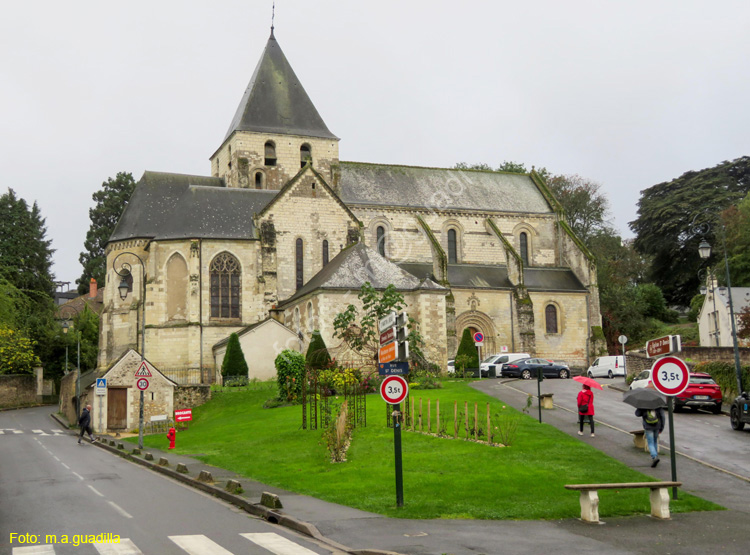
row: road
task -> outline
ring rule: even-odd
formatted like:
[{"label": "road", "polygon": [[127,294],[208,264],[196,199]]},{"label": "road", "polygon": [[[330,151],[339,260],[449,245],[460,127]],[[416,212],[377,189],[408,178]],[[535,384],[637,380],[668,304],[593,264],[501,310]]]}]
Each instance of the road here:
[{"label": "road", "polygon": [[[750,483],[750,428],[740,432],[732,430],[728,416],[722,414],[714,415],[708,411],[687,411],[674,414],[675,446],[677,453],[710,465]],[[622,441],[631,442],[629,431],[642,429],[641,419],[634,415],[635,408],[622,402],[623,392],[613,388],[625,389],[624,378],[602,379],[596,380],[604,386],[604,390],[594,390],[595,421],[597,426],[597,437],[603,426],[623,434]],[[541,384],[541,393],[554,393],[555,411],[542,411],[542,419],[563,419],[562,424],[555,423],[561,429],[573,435],[578,431],[576,397],[581,388],[581,384],[571,379],[545,379]],[[494,396],[506,399],[510,395],[521,401],[528,394],[537,395],[537,382],[533,380],[486,379],[475,383],[478,388]],[[669,430],[668,425],[660,439],[661,446],[669,447]],[[588,424],[585,424],[583,440],[596,445],[596,438],[589,438]],[[535,399],[530,414],[536,418],[538,411]],[[662,464],[667,463],[668,453],[662,456]]]},{"label": "road", "polygon": [[[317,543],[309,538],[251,516],[225,503],[126,461],[90,444],[78,445],[74,437],[63,432],[49,416],[55,407],[0,412],[0,554],[20,555],[26,553],[91,554],[161,554],[224,555],[235,553],[301,555],[340,553]],[[118,535],[122,542],[75,546],[76,536],[102,534]],[[26,536],[27,543],[21,543],[24,534],[39,536]],[[70,544],[61,543],[66,534]]]}]

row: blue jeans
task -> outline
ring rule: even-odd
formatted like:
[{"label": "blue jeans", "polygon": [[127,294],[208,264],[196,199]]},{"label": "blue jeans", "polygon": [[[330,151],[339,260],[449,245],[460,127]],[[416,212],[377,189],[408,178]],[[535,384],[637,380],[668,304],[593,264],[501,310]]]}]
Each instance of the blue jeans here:
[{"label": "blue jeans", "polygon": [[652,459],[658,458],[658,447],[657,449],[659,432],[656,430],[644,430],[650,454]]}]

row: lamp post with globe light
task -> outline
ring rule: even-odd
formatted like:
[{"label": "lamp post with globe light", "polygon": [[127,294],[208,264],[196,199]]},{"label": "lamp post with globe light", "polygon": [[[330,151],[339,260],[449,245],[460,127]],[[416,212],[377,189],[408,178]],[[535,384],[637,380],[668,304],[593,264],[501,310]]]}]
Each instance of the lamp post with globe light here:
[{"label": "lamp post with globe light", "polygon": [[[128,275],[132,278],[132,266],[128,263],[123,261],[118,270],[117,261],[122,255],[129,255],[134,257],[140,262],[142,273],[142,291],[141,304],[142,308],[141,319],[141,361],[145,362],[145,323],[146,275],[145,266],[142,259],[134,253],[127,251],[117,255],[113,261],[113,270],[122,278],[118,286],[118,291],[121,299],[125,300],[131,288],[131,284],[127,280]],[[144,408],[144,391],[140,389],[139,402],[139,429],[138,448],[143,449]]]}]

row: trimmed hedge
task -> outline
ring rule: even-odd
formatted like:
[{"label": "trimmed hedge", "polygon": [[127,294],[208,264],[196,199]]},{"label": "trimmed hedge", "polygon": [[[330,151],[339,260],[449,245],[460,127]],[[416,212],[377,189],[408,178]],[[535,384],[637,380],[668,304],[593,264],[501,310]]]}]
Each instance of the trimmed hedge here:
[{"label": "trimmed hedge", "polygon": [[229,338],[224,358],[222,362],[222,368],[221,372],[223,377],[238,376],[248,377],[248,366],[241,347],[237,333],[232,333]]},{"label": "trimmed hedge", "polygon": [[331,363],[331,359],[327,349],[327,347],[319,331],[314,329],[306,355],[306,361],[309,368],[314,369],[320,369],[327,368]]},{"label": "trimmed hedge", "polygon": [[469,328],[465,328],[463,332],[462,338],[457,351],[456,359],[461,355],[465,355],[469,357],[470,362],[467,364],[466,368],[479,368],[479,360],[478,351],[474,343],[472,334]]},{"label": "trimmed hedge", "polygon": [[[722,361],[714,361],[710,362],[702,362],[695,365],[691,371],[696,372],[709,373],[726,394],[724,395],[733,397],[737,395],[737,382],[735,364]],[[750,366],[742,366],[742,379],[744,390],[750,389]],[[730,401],[733,399],[726,399]]]}]

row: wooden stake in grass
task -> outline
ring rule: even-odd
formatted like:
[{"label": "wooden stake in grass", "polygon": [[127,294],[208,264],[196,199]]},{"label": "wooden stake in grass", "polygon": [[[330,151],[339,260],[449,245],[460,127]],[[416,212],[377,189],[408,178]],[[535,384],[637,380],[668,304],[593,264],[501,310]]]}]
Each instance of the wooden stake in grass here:
[{"label": "wooden stake in grass", "polygon": [[478,441],[478,402],[475,402],[474,424],[474,439]]},{"label": "wooden stake in grass", "polygon": [[491,424],[490,419],[490,405],[488,401],[486,408],[487,408],[487,429],[486,427],[487,433],[487,442],[492,444],[490,432],[491,428],[490,429]]},{"label": "wooden stake in grass", "polygon": [[411,430],[413,433],[415,429],[414,414],[414,405],[413,396],[410,400],[411,420]]},{"label": "wooden stake in grass", "polygon": [[422,417],[423,411],[422,398],[420,398],[419,401],[420,404],[419,409],[419,431],[423,433],[423,424]]},{"label": "wooden stake in grass", "polygon": [[428,399],[428,413],[427,417],[428,429],[428,433],[431,433],[431,401],[432,400]]},{"label": "wooden stake in grass", "polygon": [[468,441],[469,437],[469,418],[468,407],[468,403],[469,402],[465,401],[465,422],[466,438]]},{"label": "wooden stake in grass", "polygon": [[457,439],[458,430],[457,413],[457,401],[454,401],[454,439]]},{"label": "wooden stake in grass", "polygon": [[437,434],[440,435],[440,413],[439,404],[439,400],[440,399],[436,400],[436,421],[437,419],[436,430]]}]

